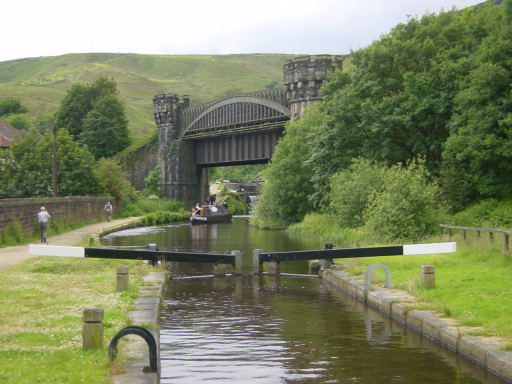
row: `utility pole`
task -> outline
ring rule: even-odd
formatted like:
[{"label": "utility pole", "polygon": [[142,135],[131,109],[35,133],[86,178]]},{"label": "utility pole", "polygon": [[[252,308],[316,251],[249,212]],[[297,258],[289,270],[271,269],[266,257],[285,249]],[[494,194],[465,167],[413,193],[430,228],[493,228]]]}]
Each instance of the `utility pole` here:
[{"label": "utility pole", "polygon": [[52,170],[52,182],[53,180],[52,196],[53,198],[57,197],[57,172],[56,143],[56,124],[54,123],[52,124],[53,132],[53,140],[52,147],[53,151]]}]

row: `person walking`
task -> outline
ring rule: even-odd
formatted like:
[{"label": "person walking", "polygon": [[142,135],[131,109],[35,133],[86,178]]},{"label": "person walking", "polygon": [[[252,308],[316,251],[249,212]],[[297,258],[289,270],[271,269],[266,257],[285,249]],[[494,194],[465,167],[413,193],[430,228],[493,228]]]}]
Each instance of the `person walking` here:
[{"label": "person walking", "polygon": [[45,207],[41,207],[39,212],[37,216],[38,216],[38,221],[40,226],[41,236],[41,243],[46,244],[47,244],[48,223],[51,216],[46,210]]},{"label": "person walking", "polygon": [[108,201],[104,208],[105,211],[107,216],[107,221],[110,222],[112,217],[113,209],[112,205],[111,205],[110,201]]}]

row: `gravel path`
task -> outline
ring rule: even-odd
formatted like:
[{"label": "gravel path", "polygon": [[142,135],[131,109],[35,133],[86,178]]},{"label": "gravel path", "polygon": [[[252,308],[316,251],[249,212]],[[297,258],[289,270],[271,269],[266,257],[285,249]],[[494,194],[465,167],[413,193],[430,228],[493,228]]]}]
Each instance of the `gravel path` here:
[{"label": "gravel path", "polygon": [[[81,242],[83,237],[87,235],[100,233],[102,231],[107,228],[119,226],[138,219],[139,218],[133,218],[115,219],[110,222],[103,222],[86,226],[67,232],[57,235],[48,238],[48,244],[55,245],[62,245],[71,246],[76,245]],[[28,244],[23,245],[0,248],[0,269],[2,269],[17,264],[34,256],[30,255]]]}]

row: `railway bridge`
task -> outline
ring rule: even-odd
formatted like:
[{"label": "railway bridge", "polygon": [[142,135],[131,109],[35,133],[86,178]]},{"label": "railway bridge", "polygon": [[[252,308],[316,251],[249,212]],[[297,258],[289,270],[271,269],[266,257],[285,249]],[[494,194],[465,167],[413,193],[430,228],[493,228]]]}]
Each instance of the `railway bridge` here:
[{"label": "railway bridge", "polygon": [[322,55],[320,56],[301,56],[288,61],[284,66],[284,88],[266,90],[232,97],[191,107],[189,96],[179,97],[175,94],[158,94],[153,99],[154,116],[158,129],[159,159],[162,179],[166,196],[189,204],[205,200],[209,192],[209,167],[265,163],[271,159],[275,147],[284,130],[286,122],[301,117],[306,107],[321,101],[320,89],[326,83],[329,72],[342,66],[341,56]]}]

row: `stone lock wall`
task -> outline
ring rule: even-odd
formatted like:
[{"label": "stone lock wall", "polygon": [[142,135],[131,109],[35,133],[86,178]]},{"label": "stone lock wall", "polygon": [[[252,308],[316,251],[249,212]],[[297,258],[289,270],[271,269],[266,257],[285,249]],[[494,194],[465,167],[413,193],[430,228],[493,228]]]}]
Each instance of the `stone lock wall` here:
[{"label": "stone lock wall", "polygon": [[73,196],[73,197],[49,198],[0,199],[0,234],[2,234],[7,224],[16,220],[22,225],[24,235],[31,236],[37,228],[37,214],[43,205],[51,215],[51,220],[56,220],[62,223],[69,223],[78,220],[85,222],[94,221],[105,218],[104,207],[107,202],[110,201],[116,214],[117,210],[115,200],[111,197],[85,197]]}]

